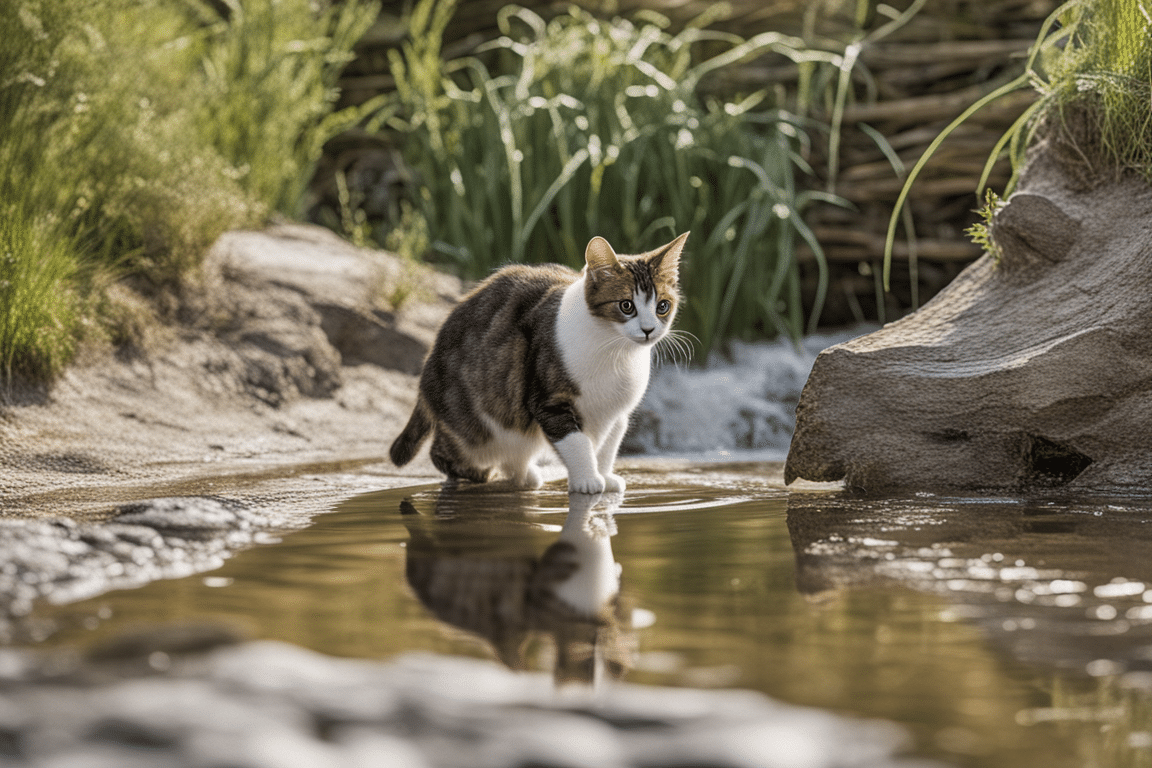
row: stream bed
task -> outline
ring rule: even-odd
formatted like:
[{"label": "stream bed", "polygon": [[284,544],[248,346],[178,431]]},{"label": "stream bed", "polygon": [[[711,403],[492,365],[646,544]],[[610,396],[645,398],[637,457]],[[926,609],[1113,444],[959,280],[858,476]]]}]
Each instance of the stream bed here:
[{"label": "stream bed", "polygon": [[24,621],[37,651],[100,648],[144,626],[223,626],[248,639],[282,641],[337,658],[390,660],[414,653],[498,660],[504,667],[551,678],[558,688],[592,687],[610,697],[616,681],[691,689],[750,689],[787,704],[813,707],[848,719],[894,722],[908,737],[900,755],[937,764],[968,766],[1152,766],[1152,499],[946,497],[856,498],[830,487],[784,488],[779,463],[695,463],[668,460],[624,463],[626,495],[568,498],[561,481],[538,492],[517,492],[501,486],[419,487],[370,493],[353,498],[278,541],[240,551],[215,570],[105,594],[66,605],[40,604]]}]

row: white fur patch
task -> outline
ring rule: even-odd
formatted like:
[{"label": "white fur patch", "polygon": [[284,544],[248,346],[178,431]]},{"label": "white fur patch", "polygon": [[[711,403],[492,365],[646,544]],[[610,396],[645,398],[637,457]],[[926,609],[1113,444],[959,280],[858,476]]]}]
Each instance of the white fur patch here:
[{"label": "white fur patch", "polygon": [[[572,575],[557,585],[554,590],[557,597],[585,616],[595,616],[619,593],[620,585],[619,571],[615,562],[611,546],[611,533],[615,528],[610,518],[603,519],[600,526],[591,526],[589,516],[591,504],[585,505],[570,504],[569,512],[558,540],[571,544],[574,548],[579,566]],[[597,497],[575,497],[594,501]]]},{"label": "white fur patch", "polygon": [[628,324],[618,324],[593,316],[588,310],[584,296],[584,279],[581,278],[565,290],[557,320],[557,340],[567,370],[581,392],[576,406],[585,422],[585,428],[599,445],[604,431],[612,426],[618,418],[627,416],[639,402],[647,386],[650,372],[651,344],[638,343],[628,335]]},{"label": "white fur patch", "polygon": [[548,442],[539,426],[533,425],[528,434],[506,429],[486,414],[480,414],[481,418],[493,437],[480,448],[469,451],[467,457],[473,465],[482,469],[498,469],[514,486],[534,489],[542,486],[542,478],[536,465],[538,457],[548,449]]},{"label": "white fur patch", "polygon": [[579,389],[576,408],[583,421],[582,434],[588,442],[572,441],[563,451],[560,447],[574,436],[569,435],[555,445],[569,471],[569,492],[623,491],[624,481],[612,473],[615,456],[628,417],[642,397],[649,381],[652,345],[665,333],[665,326],[658,323],[649,336],[642,332],[655,317],[655,300],[636,295],[637,316],[622,325],[593,316],[586,306],[584,277],[565,289],[557,319],[557,341],[567,371]]}]

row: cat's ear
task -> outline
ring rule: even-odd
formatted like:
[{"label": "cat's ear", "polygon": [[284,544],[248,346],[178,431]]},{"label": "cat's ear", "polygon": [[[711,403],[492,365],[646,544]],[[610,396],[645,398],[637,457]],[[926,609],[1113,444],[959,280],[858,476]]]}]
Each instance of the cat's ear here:
[{"label": "cat's ear", "polygon": [[619,262],[616,254],[609,243],[602,237],[596,236],[588,243],[585,255],[586,263],[588,272],[592,274],[606,272],[610,273],[619,267]]},{"label": "cat's ear", "polygon": [[678,273],[680,258],[690,232],[685,232],[666,245],[653,251],[646,257],[653,271],[664,274],[674,280]]}]

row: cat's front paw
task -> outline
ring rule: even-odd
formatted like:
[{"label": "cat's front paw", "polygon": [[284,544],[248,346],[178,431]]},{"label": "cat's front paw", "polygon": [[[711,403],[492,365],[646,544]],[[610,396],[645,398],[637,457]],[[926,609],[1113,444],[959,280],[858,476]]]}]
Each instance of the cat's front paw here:
[{"label": "cat's front paw", "polygon": [[574,477],[570,476],[568,480],[568,493],[597,494],[604,493],[606,485],[605,478],[597,473],[582,477]]},{"label": "cat's front paw", "polygon": [[606,493],[623,493],[626,487],[626,482],[621,476],[609,473],[604,476]]}]

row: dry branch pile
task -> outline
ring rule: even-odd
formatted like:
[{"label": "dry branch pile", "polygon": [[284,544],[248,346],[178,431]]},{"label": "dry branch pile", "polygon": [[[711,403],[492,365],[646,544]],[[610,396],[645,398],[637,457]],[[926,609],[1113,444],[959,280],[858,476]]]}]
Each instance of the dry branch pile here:
[{"label": "dry branch pile", "polygon": [[[888,221],[904,181],[888,155],[895,153],[905,171],[911,168],[943,128],[977,100],[1019,74],[1044,18],[1058,3],[1018,0],[978,3],[959,1],[929,3],[911,23],[891,36],[862,48],[853,81],[856,99],[844,112],[837,174],[830,168],[827,137],[821,135],[814,144],[810,161],[826,188],[854,204],[854,211],[823,205],[809,220],[834,270],[825,322],[877,317],[878,279]],[[1036,97],[1032,91],[1019,91],[997,101],[977,113],[948,137],[921,173],[909,197],[910,231],[902,229],[895,244],[892,283],[881,318],[890,320],[934,295],[981,252],[963,233],[978,218],[974,212],[980,202],[974,194],[990,150]],[[1000,160],[988,182],[991,189],[1002,190],[1012,170],[1007,160]],[[883,136],[887,149],[869,132]],[[815,289],[815,268],[808,281]],[[829,120],[827,108],[817,116]]]}]

